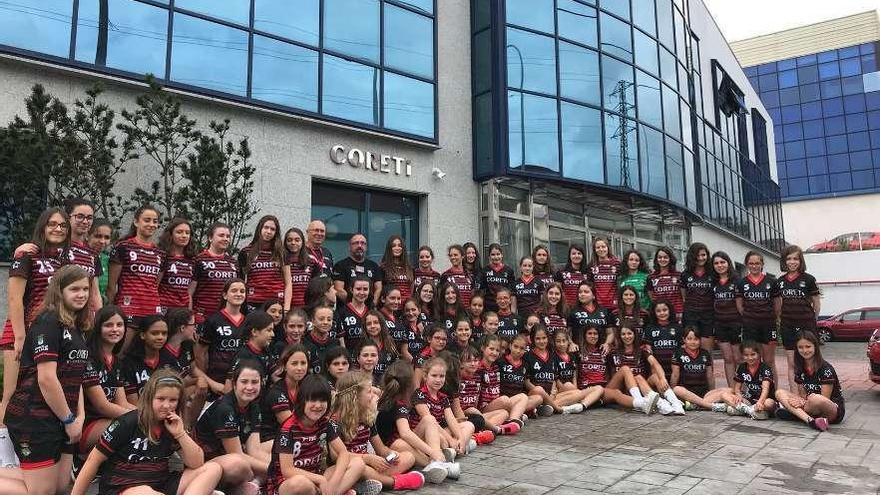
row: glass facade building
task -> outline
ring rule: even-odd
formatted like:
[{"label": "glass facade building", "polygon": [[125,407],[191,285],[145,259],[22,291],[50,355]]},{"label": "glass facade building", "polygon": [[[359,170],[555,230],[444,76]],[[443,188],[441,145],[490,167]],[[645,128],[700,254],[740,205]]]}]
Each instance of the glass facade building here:
[{"label": "glass facade building", "polygon": [[880,192],[880,73],[878,69],[880,42],[871,42],[762,64],[744,69],[772,118],[775,126],[777,167],[783,201]]}]

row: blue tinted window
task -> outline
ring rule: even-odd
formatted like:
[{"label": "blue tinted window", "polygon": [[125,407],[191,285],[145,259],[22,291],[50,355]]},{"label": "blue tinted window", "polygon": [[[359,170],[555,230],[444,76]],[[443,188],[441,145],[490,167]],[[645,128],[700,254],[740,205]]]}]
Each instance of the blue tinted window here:
[{"label": "blue tinted window", "polygon": [[850,95],[862,93],[864,92],[863,81],[863,77],[859,75],[859,76],[848,77],[841,80],[842,86],[842,91],[843,95]]},{"label": "blue tinted window", "polygon": [[248,36],[246,32],[186,15],[175,14],[171,68],[171,80],[190,85],[245,96],[247,80]]},{"label": "blue tinted window", "polygon": [[[513,168],[525,166],[542,168],[558,172],[559,166],[557,112],[556,100],[552,99],[509,91],[508,95],[509,157],[509,166]],[[522,112],[524,119],[519,118]],[[523,142],[523,133],[526,134]],[[522,157],[525,149],[525,158]]]},{"label": "blue tinted window", "polygon": [[635,63],[640,67],[655,75],[659,75],[659,69],[657,43],[651,38],[637,30],[636,29],[634,38],[635,50]]},{"label": "blue tinted window", "polygon": [[875,53],[875,43],[873,42],[867,42],[869,43],[864,43],[860,45],[859,46],[860,52],[862,55],[871,54]]},{"label": "blue tinted window", "polygon": [[386,4],[384,12],[384,65],[426,78],[433,78],[434,70],[433,23],[430,18],[390,5]]},{"label": "blue tinted window", "polygon": [[554,40],[549,37],[535,34],[512,28],[507,28],[507,83],[510,88],[522,88],[528,90],[550,94],[556,94],[556,52]]},{"label": "blue tinted window", "polygon": [[778,89],[778,81],[775,73],[773,74],[768,74],[759,76],[759,80],[761,89],[763,91],[774,89]]},{"label": "blue tinted window", "polygon": [[831,186],[831,190],[835,192],[839,192],[852,190],[852,182],[850,173],[842,173],[838,174],[831,174],[830,179]]},{"label": "blue tinted window", "polygon": [[399,3],[408,5],[428,14],[433,14],[433,0],[395,0]]},{"label": "blue tinted window", "polygon": [[674,34],[673,25],[672,8],[670,0],[657,0],[656,4],[657,16],[657,23],[658,35],[660,42],[670,49],[674,51]]},{"label": "blue tinted window", "polygon": [[840,73],[841,77],[845,77],[850,76],[861,74],[861,65],[860,60],[857,56],[856,58],[845,59],[840,61]]},{"label": "blue tinted window", "polygon": [[789,88],[794,87],[798,85],[798,79],[796,70],[786,70],[778,73],[778,83],[780,88]]},{"label": "blue tinted window", "polygon": [[861,71],[863,74],[878,71],[877,58],[873,55],[863,55],[861,58]]},{"label": "blue tinted window", "polygon": [[827,174],[827,161],[825,156],[820,156],[818,157],[807,158],[807,167],[809,175]]},{"label": "blue tinted window", "polygon": [[690,106],[684,101],[686,100],[680,98],[679,100],[682,125],[682,142],[688,149],[693,148],[693,136],[692,134]]},{"label": "blue tinted window", "polygon": [[809,194],[808,180],[805,178],[800,178],[798,179],[792,179],[787,181],[788,185],[788,189],[789,195],[794,196],[800,196]]},{"label": "blue tinted window", "polygon": [[804,144],[803,141],[784,142],[785,156],[787,160],[792,160],[804,158],[805,156]]},{"label": "blue tinted window", "polygon": [[839,79],[829,81],[824,81],[820,83],[821,95],[823,99],[834,98],[838,97],[842,95],[842,91]]},{"label": "blue tinted window", "polygon": [[872,188],[874,185],[873,173],[870,171],[862,171],[858,172],[853,172],[852,175],[853,189],[861,189]]},{"label": "blue tinted window", "polygon": [[313,112],[318,112],[318,52],[309,49],[260,36],[254,36],[254,42],[252,89],[252,98]]},{"label": "blue tinted window", "polygon": [[[872,111],[867,114],[868,128],[871,129],[880,129],[880,111]],[[877,146],[880,147],[880,145]]]},{"label": "blue tinted window", "polygon": [[636,3],[636,7],[633,11],[632,16],[634,24],[642,29],[652,35],[656,35],[656,29],[655,8],[653,0],[643,0]]},{"label": "blue tinted window", "polygon": [[801,105],[802,112],[802,116],[804,120],[810,120],[820,118],[822,117],[822,107],[820,102],[809,102]]},{"label": "blue tinted window", "polygon": [[776,62],[768,62],[770,63],[765,63],[758,66],[758,75],[772,74],[777,71]]},{"label": "blue tinted window", "polygon": [[819,63],[819,71],[820,79],[825,80],[839,77],[839,67],[837,62],[830,62],[826,63]]},{"label": "blue tinted window", "polygon": [[323,92],[322,97],[323,113],[348,120],[374,125],[379,125],[378,82],[378,72],[375,68],[324,54],[323,60],[322,85]]},{"label": "blue tinted window", "polygon": [[380,50],[379,42],[380,36],[380,7],[378,0],[324,0],[324,48],[378,63]]},{"label": "blue tinted window", "polygon": [[[871,132],[870,130],[870,135],[871,147],[880,149],[880,130],[872,130]],[[878,163],[878,166],[880,166],[880,163]]]},{"label": "blue tinted window", "polygon": [[221,2],[217,2],[212,0],[175,0],[175,7],[189,10],[245,26],[249,25],[250,11],[250,0],[225,0]]},{"label": "blue tinted window", "polygon": [[848,132],[865,131],[868,129],[867,115],[863,113],[857,113],[857,114],[846,115],[846,127]]},{"label": "blue tinted window", "polygon": [[[288,0],[255,0],[254,7],[254,28],[263,31],[306,43],[316,47],[319,42],[320,6],[320,0],[296,0],[292,2]],[[296,15],[289,14],[296,11]]]},{"label": "blue tinted window", "polygon": [[803,132],[806,139],[824,136],[824,131],[823,122],[820,120],[811,120],[803,123]]},{"label": "blue tinted window", "polygon": [[782,71],[796,68],[797,64],[796,63],[796,59],[787,59],[783,60],[777,61],[777,70]]},{"label": "blue tinted window", "polygon": [[844,96],[843,102],[844,104],[844,109],[847,114],[851,113],[866,112],[866,107],[864,94],[857,94],[853,95]]},{"label": "blue tinted window", "polygon": [[637,82],[636,86],[638,101],[638,115],[640,119],[657,127],[662,129],[662,118],[660,84],[658,80],[641,71],[637,71]]},{"label": "blue tinted window", "polygon": [[800,123],[794,123],[792,124],[787,124],[783,126],[783,137],[786,141],[803,139],[803,131],[802,127]]},{"label": "blue tinted window", "polygon": [[671,201],[680,204],[685,204],[684,175],[682,153],[682,149],[681,145],[667,136],[666,141],[666,149],[668,196]]},{"label": "blue tinted window", "polygon": [[780,102],[782,106],[790,105],[794,105],[800,103],[799,94],[799,88],[795,87],[791,87],[793,88],[779,89]]},{"label": "blue tinted window", "polygon": [[783,124],[788,123],[797,122],[802,120],[799,106],[793,105],[795,106],[781,107],[782,116],[782,120],[781,120]]},{"label": "blue tinted window", "polygon": [[811,54],[809,55],[801,56],[796,59],[798,67],[814,65],[817,63],[817,58],[815,54]]},{"label": "blue tinted window", "polygon": [[599,58],[597,53],[591,50],[560,41],[559,46],[559,72],[561,96],[572,99],[600,106],[599,69]]},{"label": "blue tinted window", "polygon": [[767,108],[775,108],[780,106],[779,92],[775,90],[769,91],[760,93],[760,98],[761,100]]},{"label": "blue tinted window", "polygon": [[3,2],[0,6],[0,44],[3,44],[65,58],[69,55],[70,45],[71,21],[73,9],[73,3],[68,0],[42,0],[38,2]]},{"label": "blue tinted window", "polygon": [[822,176],[809,177],[810,193],[815,194],[820,194],[829,192],[828,176],[823,174]]},{"label": "blue tinted window", "polygon": [[600,7],[603,9],[613,13],[625,19],[629,19],[630,15],[630,9],[629,0],[600,0]]},{"label": "blue tinted window", "polygon": [[805,84],[800,86],[800,100],[803,102],[807,102],[816,101],[820,99],[820,89],[818,84]]},{"label": "blue tinted window", "polygon": [[666,178],[664,144],[663,134],[644,125],[639,125],[639,140],[638,145],[641,175],[642,179],[641,190],[646,193],[666,198]]},{"label": "blue tinted window", "polygon": [[829,154],[844,153],[849,151],[846,135],[838,135],[836,136],[830,136],[825,138],[826,143],[826,147]]},{"label": "blue tinted window", "polygon": [[601,113],[593,109],[563,102],[561,105],[562,133],[563,176],[570,178],[599,183],[604,183]]},{"label": "blue tinted window", "polygon": [[663,85],[662,93],[664,120],[664,129],[666,133],[675,137],[680,138],[681,134],[678,98],[676,94],[667,86]]},{"label": "blue tinted window", "polygon": [[850,166],[852,170],[864,170],[872,168],[872,159],[870,151],[864,150],[866,151],[856,151],[850,153]]},{"label": "blue tinted window", "polygon": [[777,162],[777,175],[778,179],[785,179],[787,176],[787,170],[786,163],[788,162]]},{"label": "blue tinted window", "polygon": [[839,58],[843,59],[859,55],[859,47],[858,45],[852,46],[838,49]]},{"label": "blue tinted window", "polygon": [[677,70],[674,56],[668,50],[660,48],[661,79],[674,88],[677,88]]},{"label": "blue tinted window", "polygon": [[631,29],[629,25],[605,13],[600,13],[600,44],[602,51],[616,56],[625,60],[632,61],[633,57],[632,46]]},{"label": "blue tinted window", "polygon": [[553,9],[554,4],[553,0],[506,0],[506,10],[507,22],[513,24],[549,33],[554,33],[554,14]]},{"label": "blue tinted window", "polygon": [[[635,127],[635,122],[612,114],[604,113],[605,125],[605,148],[607,180],[608,185],[635,188],[639,187],[638,157]],[[627,157],[623,156],[624,146],[626,147]],[[627,129],[628,132],[619,132],[620,129]]]},{"label": "blue tinted window", "polygon": [[677,9],[673,11],[675,25],[676,45],[676,52],[677,56],[680,61],[686,61],[687,59],[685,37],[687,33],[684,27],[684,21],[682,15]]},{"label": "blue tinted window", "polygon": [[385,71],[384,80],[384,126],[390,129],[421,136],[430,137],[434,136],[434,85]]},{"label": "blue tinted window", "polygon": [[803,84],[806,83],[813,83],[818,82],[819,78],[818,70],[817,66],[808,66],[804,67],[797,68],[797,73],[798,81]]},{"label": "blue tinted window", "polygon": [[876,110],[880,109],[880,91],[873,91],[875,92],[866,93],[865,97],[866,99],[866,108],[869,110]]},{"label": "blue tinted window", "polygon": [[97,49],[99,5],[98,0],[80,0],[77,27],[76,59],[84,62],[140,74],[153,74],[160,78],[165,78],[168,14],[167,10],[127,0],[109,0],[107,7],[109,25],[115,28],[107,30],[106,60],[99,60]]},{"label": "blue tinted window", "polygon": [[786,166],[787,174],[788,178],[802,177],[807,175],[806,163],[805,160],[793,160],[787,162],[787,168]]},{"label": "blue tinted window", "polygon": [[[633,71],[632,67],[606,56],[602,56],[602,62],[603,100],[605,109],[613,110],[619,106],[622,100],[629,102],[634,102]],[[628,107],[627,116],[634,117],[634,107]]]},{"label": "blue tinted window", "polygon": [[822,52],[817,54],[818,61],[821,65],[821,63],[833,61],[838,59],[838,55],[836,50],[827,50],[829,51]]},{"label": "blue tinted window", "polygon": [[868,132],[852,132],[847,134],[848,139],[849,151],[858,151],[870,149],[870,143],[869,136]]},{"label": "blue tinted window", "polygon": [[823,111],[823,115],[826,117],[839,115],[843,115],[843,101],[839,98],[833,98],[835,99],[824,100],[822,103]]},{"label": "blue tinted window", "polygon": [[843,117],[836,117],[832,118],[828,118],[824,119],[825,127],[825,134],[829,136],[833,135],[842,134],[846,132],[845,126],[845,122]]},{"label": "blue tinted window", "polygon": [[743,68],[743,70],[747,77],[752,78],[757,76],[758,74],[757,67],[755,66],[750,66],[752,67],[747,67]]},{"label": "blue tinted window", "polygon": [[815,157],[826,154],[826,151],[824,139],[820,138],[816,138],[814,139],[808,139],[804,141],[805,149],[805,157]]},{"label": "blue tinted window", "polygon": [[595,8],[589,7],[572,0],[558,0],[558,24],[559,36],[593,47],[598,47],[597,20],[597,13]]}]

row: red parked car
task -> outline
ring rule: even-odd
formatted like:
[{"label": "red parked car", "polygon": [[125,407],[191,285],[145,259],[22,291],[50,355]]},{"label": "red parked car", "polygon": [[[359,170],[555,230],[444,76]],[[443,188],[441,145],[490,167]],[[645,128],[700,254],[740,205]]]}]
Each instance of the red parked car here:
[{"label": "red parked car", "polygon": [[847,311],[817,322],[817,330],[819,339],[823,342],[841,339],[850,339],[865,340],[872,336],[875,330],[880,329],[880,307],[867,307]]},{"label": "red parked car", "polygon": [[853,232],[839,235],[830,240],[818,243],[808,248],[806,252],[810,253],[833,252],[868,250],[880,248],[880,232]]},{"label": "red parked car", "polygon": [[867,354],[870,364],[869,378],[874,382],[880,384],[880,329],[876,329],[873,333],[867,345]]}]

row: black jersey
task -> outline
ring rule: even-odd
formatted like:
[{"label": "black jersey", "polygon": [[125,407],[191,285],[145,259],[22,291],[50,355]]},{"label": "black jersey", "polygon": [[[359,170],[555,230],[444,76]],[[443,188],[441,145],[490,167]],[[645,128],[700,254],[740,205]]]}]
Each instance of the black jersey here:
[{"label": "black jersey", "polygon": [[296,395],[295,391],[288,388],[287,383],[285,379],[281,379],[270,386],[266,393],[262,394],[261,403],[261,417],[260,430],[261,442],[267,441],[275,438],[281,425],[278,423],[276,414],[285,411],[292,411]]},{"label": "black jersey", "polygon": [[434,357],[434,353],[430,347],[426,346],[419,354],[413,357],[413,366],[416,368],[422,368],[426,364],[428,360]]},{"label": "black jersey", "polygon": [[525,380],[527,375],[525,359],[522,359],[518,362],[513,361],[508,354],[500,358],[497,362],[500,374],[500,387],[501,395],[510,397],[525,392]]},{"label": "black jersey", "polygon": [[274,443],[272,457],[268,470],[266,486],[266,495],[277,495],[279,486],[285,481],[280,464],[280,454],[289,454],[293,456],[293,466],[315,474],[322,474],[326,469],[329,462],[328,455],[330,443],[338,437],[338,431],[325,416],[310,427],[304,426],[294,413],[282,426]]},{"label": "black jersey", "polygon": [[571,332],[572,338],[577,344],[582,344],[585,330],[590,327],[594,327],[598,329],[600,338],[604,338],[605,332],[608,327],[611,323],[611,316],[608,310],[596,304],[591,307],[585,307],[580,305],[575,306],[569,313],[567,322]]},{"label": "black jersey", "polygon": [[121,493],[127,489],[139,486],[147,486],[161,492],[164,488],[170,475],[169,460],[172,454],[181,448],[164,426],[157,427],[154,432],[158,441],[152,442],[146,433],[141,430],[138,420],[138,410],[132,410],[113,420],[104,431],[95,448],[108,458],[100,467],[100,493]]},{"label": "black jersey", "polygon": [[381,312],[383,315],[387,332],[397,346],[404,343],[407,343],[409,334],[406,322],[401,320],[396,314],[387,312],[382,308]]},{"label": "black jersey", "polygon": [[556,368],[556,376],[557,380],[563,383],[572,383],[577,384],[577,375],[579,367],[579,356],[576,354],[561,355],[557,353],[554,357]]},{"label": "black jersey", "polygon": [[389,366],[395,362],[398,358],[397,353],[393,350],[386,349],[382,344],[379,344],[380,348],[379,349],[377,362],[373,370],[373,377],[374,383],[381,380]]},{"label": "black jersey", "polygon": [[122,373],[125,391],[126,395],[136,394],[140,394],[152,374],[156,371],[162,369],[171,369],[179,373],[180,369],[178,364],[178,360],[176,356],[163,347],[155,358],[151,359],[147,359],[143,356],[129,355],[123,359],[122,368]]},{"label": "black jersey", "polygon": [[423,323],[417,322],[401,322],[400,325],[405,327],[407,331],[407,348],[410,355],[414,358],[424,349],[427,344],[419,327],[419,325],[424,325]]},{"label": "black jersey", "polygon": [[255,363],[260,367],[259,371],[261,379],[262,390],[265,388],[271,368],[270,360],[272,356],[268,349],[259,349],[247,341],[239,350],[235,357],[226,378],[232,380],[235,373],[238,369],[241,363],[245,361],[250,361]]},{"label": "black jersey", "polygon": [[822,394],[822,385],[832,385],[832,391],[829,399],[840,406],[843,406],[844,400],[839,380],[836,371],[832,365],[825,360],[817,369],[812,372],[806,369],[796,369],[794,376],[795,382],[803,387],[807,393]]},{"label": "black jersey", "polygon": [[661,365],[668,379],[671,375],[672,358],[676,350],[680,349],[682,345],[682,332],[679,325],[675,323],[670,323],[665,325],[655,324],[650,324],[644,329],[645,338],[645,342],[651,346],[651,352]]},{"label": "black jersey", "polygon": [[164,346],[166,351],[176,357],[179,373],[183,377],[188,376],[191,372],[194,361],[194,342],[189,340],[181,342],[181,343],[179,348],[172,347],[169,343]]},{"label": "black jersey", "polygon": [[243,315],[236,319],[223,310],[207,317],[201,327],[198,337],[199,343],[208,346],[207,363],[205,372],[210,379],[219,383],[223,383],[238,351],[242,345],[243,327],[245,320]]},{"label": "black jersey", "polygon": [[349,303],[347,303],[336,311],[337,328],[340,336],[343,340],[350,355],[354,355],[365,340],[365,336],[364,319],[370,308],[364,306],[363,310],[359,311]]},{"label": "black jersey", "polygon": [[243,411],[238,405],[233,391],[229,392],[211,404],[198,420],[195,429],[195,439],[205,453],[205,460],[209,460],[226,453],[222,443],[223,439],[238,437],[243,447],[251,434],[258,432],[261,421],[260,405],[258,400],[253,401]]},{"label": "black jersey", "polygon": [[730,326],[739,325],[741,322],[741,316],[738,311],[736,304],[736,293],[737,279],[715,280],[713,287],[714,307],[714,313],[716,324]]},{"label": "black jersey", "polygon": [[781,299],[782,303],[781,314],[781,320],[784,325],[792,327],[815,328],[816,316],[812,303],[812,298],[820,293],[815,277],[807,273],[800,273],[793,279],[786,274],[777,279],[777,294]]},{"label": "black jersey", "polygon": [[[119,392],[119,388],[124,387],[121,362],[115,356],[111,356],[110,360],[99,359],[97,364],[93,358],[88,361],[82,380],[82,386],[84,391],[92,387],[100,387],[108,402],[113,403],[116,399]],[[87,421],[99,418],[103,416],[86,396],[84,404]]]},{"label": "black jersey", "polygon": [[521,317],[526,318],[530,315],[535,313],[539,308],[544,287],[540,278],[533,276],[529,277],[522,277],[515,282],[514,287],[514,294],[517,304],[517,312]]},{"label": "black jersey", "polygon": [[608,364],[609,358],[604,357],[599,347],[589,351],[586,346],[582,347],[579,355],[577,372],[578,386],[583,389],[589,386],[598,385],[604,386],[608,381]]},{"label": "black jersey", "polygon": [[755,278],[748,276],[738,281],[736,287],[736,297],[742,300],[743,307],[742,322],[745,327],[770,327],[774,320],[774,313],[772,299],[776,296],[777,288],[775,279],[770,274],[763,274],[759,277]]},{"label": "black jersey", "polygon": [[308,360],[310,367],[310,372],[314,374],[320,374],[323,370],[323,362],[328,350],[339,345],[338,341],[329,335],[324,341],[319,339],[311,332],[307,332],[301,341],[308,351]]},{"label": "black jersey", "polygon": [[486,310],[493,311],[497,311],[498,307],[496,301],[497,292],[502,289],[506,289],[514,296],[514,286],[516,277],[513,269],[507,265],[493,266],[491,265],[484,267],[479,276],[479,285],[484,292],[484,301]]},{"label": "black jersey", "polygon": [[702,272],[686,270],[681,275],[681,287],[685,294],[684,308],[684,312],[690,312],[703,313],[712,311],[714,302],[713,293],[713,281],[712,277],[708,271],[704,270]]},{"label": "black jersey", "polygon": [[399,437],[396,424],[398,419],[406,419],[408,422],[411,415],[411,409],[404,401],[397,401],[388,407],[380,408],[377,415],[375,424],[377,432],[385,445],[389,445]]},{"label": "black jersey", "polygon": [[343,282],[344,288],[350,295],[354,279],[358,277],[367,277],[370,281],[370,296],[367,304],[371,304],[375,282],[383,282],[385,277],[384,272],[380,266],[375,262],[367,258],[360,262],[356,261],[350,257],[346,258],[336,263],[333,267],[333,280]]},{"label": "black jersey", "polygon": [[683,348],[678,348],[673,355],[672,360],[672,366],[679,366],[679,386],[700,388],[699,387],[708,387],[707,371],[712,367],[713,363],[711,356],[705,349],[699,349],[695,355]]},{"label": "black jersey", "polygon": [[481,341],[485,334],[484,323],[483,319],[477,318],[469,317],[471,325],[471,342],[477,343]]},{"label": "black jersey", "polygon": [[499,326],[496,334],[501,338],[510,341],[523,331],[523,321],[518,314],[510,313],[512,314],[503,315],[499,314]]},{"label": "black jersey", "polygon": [[619,351],[612,354],[609,362],[613,367],[615,372],[619,371],[624,366],[628,366],[634,375],[640,375],[644,377],[650,376],[652,372],[649,360],[650,353],[644,349],[639,349],[632,353],[628,353],[624,351]]},{"label": "black jersey", "polygon": [[551,392],[554,383],[556,379],[556,367],[554,355],[548,351],[546,356],[542,358],[532,348],[524,357],[528,379],[533,385],[542,387],[547,393]]},{"label": "black jersey", "polygon": [[750,370],[748,364],[744,362],[738,365],[734,377],[734,381],[742,384],[740,392],[743,398],[753,403],[759,399],[762,391],[763,382],[766,381],[770,382],[769,398],[774,397],[774,385],[772,371],[769,366],[762,362],[759,365],[754,371]]}]

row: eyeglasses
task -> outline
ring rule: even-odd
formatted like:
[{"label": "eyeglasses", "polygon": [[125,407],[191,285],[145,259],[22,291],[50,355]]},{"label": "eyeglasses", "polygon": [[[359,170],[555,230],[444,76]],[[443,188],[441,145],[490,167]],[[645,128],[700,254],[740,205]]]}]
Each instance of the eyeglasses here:
[{"label": "eyeglasses", "polygon": [[79,222],[91,222],[95,219],[93,215],[75,214],[70,217]]},{"label": "eyeglasses", "polygon": [[59,228],[62,230],[66,230],[69,228],[69,224],[65,222],[48,222],[46,226],[50,229],[54,229]]}]

